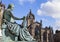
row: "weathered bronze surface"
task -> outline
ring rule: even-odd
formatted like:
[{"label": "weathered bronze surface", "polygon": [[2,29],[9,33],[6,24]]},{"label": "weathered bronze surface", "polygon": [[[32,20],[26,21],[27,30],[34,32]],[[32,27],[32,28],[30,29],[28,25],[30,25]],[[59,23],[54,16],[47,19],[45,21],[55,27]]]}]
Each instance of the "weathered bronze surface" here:
[{"label": "weathered bronze surface", "polygon": [[[18,18],[14,16],[13,15],[11,11],[13,10],[13,5],[11,4],[9,4],[8,8],[4,10],[3,14],[3,18],[2,21],[3,19],[2,25],[2,29],[1,27],[2,31],[2,42],[32,42],[36,42],[34,38],[32,37],[27,29],[27,24],[25,15],[23,18]],[[21,24],[17,24],[15,20],[23,20],[23,28],[19,25]],[[18,35],[20,40],[21,41],[18,41]]]}]

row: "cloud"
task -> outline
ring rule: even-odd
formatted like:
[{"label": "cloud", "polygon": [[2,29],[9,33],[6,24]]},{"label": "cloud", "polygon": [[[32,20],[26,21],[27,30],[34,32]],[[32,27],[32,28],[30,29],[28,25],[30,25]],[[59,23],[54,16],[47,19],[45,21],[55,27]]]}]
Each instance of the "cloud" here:
[{"label": "cloud", "polygon": [[[38,9],[37,14],[43,15],[43,14],[48,16],[52,16],[54,18],[60,18],[60,2],[56,2],[52,1],[52,2],[49,1],[45,3],[42,3],[40,9]],[[38,12],[39,10],[40,12],[41,13]]]},{"label": "cloud", "polygon": [[56,19],[55,25],[56,29],[59,29],[60,27],[60,19]]},{"label": "cloud", "polygon": [[51,17],[55,19],[56,21],[54,25],[55,25],[55,26],[60,28],[60,0],[49,0],[46,2],[41,4],[40,8],[37,10],[37,14],[40,15],[50,16]]},{"label": "cloud", "polygon": [[27,2],[32,3],[33,3],[37,0],[19,0],[19,2],[21,5]]},{"label": "cloud", "polygon": [[39,8],[37,11],[38,16],[39,15],[43,14],[42,13],[42,12]]}]

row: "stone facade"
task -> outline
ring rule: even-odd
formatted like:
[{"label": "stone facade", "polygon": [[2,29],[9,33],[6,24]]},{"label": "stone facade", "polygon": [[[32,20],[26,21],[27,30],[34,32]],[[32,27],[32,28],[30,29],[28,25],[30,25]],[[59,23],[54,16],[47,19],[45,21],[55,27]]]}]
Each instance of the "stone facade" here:
[{"label": "stone facade", "polygon": [[54,35],[54,42],[60,42],[60,30],[56,30],[56,33]]},{"label": "stone facade", "polygon": [[1,0],[0,5],[0,36],[2,36],[1,29],[2,22],[3,14],[5,7],[4,3],[3,5]]},{"label": "stone facade", "polygon": [[5,5],[1,3],[3,2],[1,0],[0,5],[0,42],[2,42],[2,35],[1,30],[2,20],[3,16],[2,18],[3,15],[3,12],[5,8]]},{"label": "stone facade", "polygon": [[27,16],[27,22],[28,26],[27,24],[28,28],[28,29],[31,35],[39,42],[53,42],[53,31],[51,27],[47,27],[43,28],[42,25],[42,20],[39,22],[35,22],[35,17],[31,11],[31,9],[29,13]]},{"label": "stone facade", "polygon": [[1,3],[3,2],[0,2],[0,30],[1,28],[2,20],[3,12],[5,8],[5,5]]}]

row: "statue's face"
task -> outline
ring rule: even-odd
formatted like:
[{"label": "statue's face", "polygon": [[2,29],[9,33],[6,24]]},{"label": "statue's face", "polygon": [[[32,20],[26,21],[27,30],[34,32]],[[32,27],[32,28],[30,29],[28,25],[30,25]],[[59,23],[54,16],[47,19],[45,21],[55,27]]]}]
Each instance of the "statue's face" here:
[{"label": "statue's face", "polygon": [[14,7],[11,7],[11,9],[12,11]]},{"label": "statue's face", "polygon": [[14,6],[13,4],[9,4],[8,8],[9,7],[8,9],[13,10]]}]

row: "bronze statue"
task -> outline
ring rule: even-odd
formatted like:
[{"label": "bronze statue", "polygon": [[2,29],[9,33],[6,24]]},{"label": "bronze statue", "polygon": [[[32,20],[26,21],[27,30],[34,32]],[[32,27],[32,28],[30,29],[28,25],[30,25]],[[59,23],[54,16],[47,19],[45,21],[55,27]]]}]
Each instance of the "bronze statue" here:
[{"label": "bronze statue", "polygon": [[[4,10],[3,17],[2,29],[3,41],[4,42],[17,42],[18,41],[18,37],[19,35],[19,39],[23,42],[24,41],[32,41],[36,42],[33,40],[35,40],[30,34],[27,29],[27,24],[25,15],[23,18],[20,18],[14,17],[11,11],[11,9],[12,11],[14,6],[11,4],[9,4],[8,8]],[[23,20],[23,28],[21,28],[21,26],[14,21],[15,20]],[[13,19],[13,20],[12,20],[12,19]]]}]

